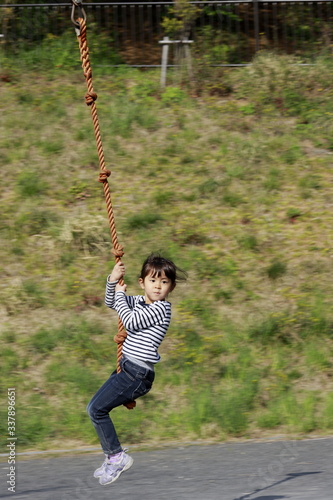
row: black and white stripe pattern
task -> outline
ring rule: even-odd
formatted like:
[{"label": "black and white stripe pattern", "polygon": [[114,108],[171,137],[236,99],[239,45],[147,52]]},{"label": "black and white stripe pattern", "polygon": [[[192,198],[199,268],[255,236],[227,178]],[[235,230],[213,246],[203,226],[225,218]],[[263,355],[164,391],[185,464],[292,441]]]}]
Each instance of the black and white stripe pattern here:
[{"label": "black and white stripe pattern", "polygon": [[128,335],[123,345],[122,353],[137,359],[153,363],[157,363],[160,359],[158,349],[166,333],[170,323],[171,317],[171,304],[167,301],[157,301],[151,304],[145,304],[143,296],[128,296],[122,291],[115,293],[115,287],[117,282],[111,282],[107,281],[105,300],[105,304],[109,307],[116,310],[126,330]]}]

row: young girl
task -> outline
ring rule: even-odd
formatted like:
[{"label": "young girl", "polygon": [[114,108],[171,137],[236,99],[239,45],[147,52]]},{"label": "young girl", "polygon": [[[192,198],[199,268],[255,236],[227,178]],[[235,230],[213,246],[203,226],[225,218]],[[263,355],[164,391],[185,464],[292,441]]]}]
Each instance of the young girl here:
[{"label": "young girl", "polygon": [[151,389],[154,378],[154,366],[160,359],[158,349],[169,327],[171,316],[171,304],[166,300],[169,294],[175,287],[178,280],[182,278],[186,279],[186,274],[178,268],[173,262],[158,255],[151,254],[145,261],[140,274],[139,283],[144,292],[144,296],[126,296],[126,285],[121,285],[117,282],[125,275],[125,265],[121,262],[117,263],[108,277],[106,287],[105,303],[109,307],[116,310],[127,332],[127,336],[122,347],[122,357],[120,361],[120,373],[114,371],[109,378],[95,394],[88,405],[87,410],[100,440],[105,456],[104,462],[94,473],[94,477],[99,478],[100,485],[106,485],[115,481],[121,473],[132,466],[133,459],[122,449],[109,413],[114,408],[144,395]]}]

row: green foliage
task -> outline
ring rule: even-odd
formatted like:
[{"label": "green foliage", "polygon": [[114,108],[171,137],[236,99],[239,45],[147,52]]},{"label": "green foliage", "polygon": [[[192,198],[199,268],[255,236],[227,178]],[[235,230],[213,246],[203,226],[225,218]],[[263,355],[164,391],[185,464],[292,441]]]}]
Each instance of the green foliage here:
[{"label": "green foliage", "polygon": [[321,425],[324,429],[332,429],[333,427],[333,393],[329,392],[326,397],[325,400],[325,404],[322,416],[322,420]]},{"label": "green foliage", "polygon": [[207,195],[210,196],[210,195],[218,190],[219,184],[215,179],[208,179],[198,187],[200,195],[203,196]]},{"label": "green foliage", "polygon": [[292,207],[287,210],[287,218],[291,220],[301,216],[302,214],[300,210]]},{"label": "green foliage", "polygon": [[239,194],[235,192],[233,192],[229,189],[226,189],[222,197],[222,201],[226,204],[231,206],[232,207],[236,207],[244,202],[243,197]]},{"label": "green foliage", "polygon": [[233,35],[229,34],[231,38],[229,44],[227,35],[220,30],[215,29],[211,26],[203,26],[198,31],[198,42],[193,49],[197,52],[196,53],[198,64],[204,65],[211,64],[224,64],[228,62],[230,55],[233,50],[233,43],[231,42]]},{"label": "green foliage", "polygon": [[161,206],[166,205],[167,205],[172,201],[174,197],[174,193],[172,191],[168,191],[162,190],[160,191],[158,191],[155,193],[153,198],[155,202],[158,206],[161,205]]},{"label": "green foliage", "polygon": [[45,396],[37,394],[32,394],[29,398],[26,405],[23,406],[20,410],[20,436],[21,446],[37,446],[41,443],[48,437],[54,435],[54,423],[53,410]]},{"label": "green foliage", "polygon": [[254,104],[250,103],[247,104],[239,107],[241,111],[245,116],[250,115],[256,114],[255,113],[255,108]]},{"label": "green foliage", "polygon": [[283,319],[279,316],[273,314],[261,321],[258,318],[255,322],[249,329],[249,336],[252,338],[257,339],[264,343],[274,341],[278,339],[284,338],[283,331]]},{"label": "green foliage", "polygon": [[270,169],[266,178],[263,183],[264,186],[268,191],[272,191],[281,189],[281,174],[280,170],[276,168],[271,168],[273,169]]},{"label": "green foliage", "polygon": [[158,214],[150,212],[144,212],[140,213],[134,214],[126,219],[126,227],[128,230],[143,229],[153,225],[162,220],[162,216]]},{"label": "green foliage", "polygon": [[22,292],[23,296],[28,303],[30,307],[43,307],[46,303],[46,298],[45,293],[42,288],[40,284],[33,280],[25,280],[22,285]]},{"label": "green foliage", "polygon": [[11,348],[7,347],[3,350],[0,365],[0,372],[2,373],[2,377],[7,375],[17,368],[17,362],[16,355],[15,351]]},{"label": "green foliage", "polygon": [[160,125],[152,107],[145,107],[143,103],[139,100],[129,100],[128,97],[120,94],[115,99],[111,101],[106,110],[109,115],[109,135],[120,136],[124,138],[128,138],[132,136],[134,131],[136,128],[145,129],[149,131],[153,131],[158,129]]},{"label": "green foliage", "polygon": [[39,172],[35,171],[28,170],[22,172],[18,175],[17,182],[17,190],[19,194],[20,194],[22,198],[34,197],[39,196],[46,193],[48,187],[46,183],[41,176]]},{"label": "green foliage", "polygon": [[106,354],[99,350],[99,345],[96,337],[103,333],[102,327],[96,322],[91,323],[84,320],[67,322],[57,328],[50,329],[42,328],[32,335],[30,342],[31,347],[38,353],[43,355],[47,354],[56,348],[60,348],[65,345],[71,348],[71,351],[76,353],[78,358],[84,360],[90,358],[98,359],[100,360],[105,359]]},{"label": "green foliage", "polygon": [[183,102],[187,97],[187,96],[186,92],[178,87],[175,87],[169,86],[162,92],[161,97],[161,101],[163,105],[169,106],[179,104]]},{"label": "green foliage", "polygon": [[153,97],[159,94],[160,87],[157,82],[153,81],[149,81],[145,81],[139,82],[128,90],[128,95],[129,99],[147,105],[155,103]]},{"label": "green foliage", "polygon": [[310,340],[305,348],[305,353],[307,364],[310,368],[312,367],[316,368],[320,370],[324,370],[332,366],[332,362],[330,358],[330,354],[327,350],[325,345],[321,345],[321,341],[315,342]]},{"label": "green foliage", "polygon": [[226,391],[219,396],[219,404],[217,410],[221,428],[232,435],[241,435],[248,427],[248,415],[253,403],[253,398],[254,396],[253,389],[250,384],[240,386],[236,386],[228,391]]},{"label": "green foliage", "polygon": [[185,34],[190,30],[191,26],[200,13],[202,9],[196,5],[191,4],[188,0],[178,0],[173,7],[169,7],[168,11],[168,15],[162,21],[161,25],[167,35],[178,38]]},{"label": "green foliage", "polygon": [[61,340],[61,337],[57,331],[53,332],[49,332],[49,331],[45,329],[41,329],[33,335],[31,339],[31,344],[34,349],[42,353],[46,353],[50,351],[58,345],[59,340]]},{"label": "green foliage", "polygon": [[[59,70],[71,70],[74,68],[80,69],[80,56],[78,51],[76,38],[70,29],[58,36],[45,33],[43,38],[38,44],[28,43],[23,39],[11,47],[17,58],[17,50],[20,49],[20,58],[22,65],[31,68],[44,68],[44,70],[51,70],[55,68]],[[108,62],[108,64],[121,64],[121,57],[112,49],[110,35],[101,31],[97,26],[91,23],[88,31],[90,55],[92,62],[95,64]],[[39,31],[39,37],[42,32]]]},{"label": "green foliage", "polygon": [[71,251],[65,251],[60,255],[59,262],[62,267],[68,267],[75,261],[76,257],[76,256],[75,252]]},{"label": "green foliage", "polygon": [[308,174],[306,175],[300,179],[299,183],[299,187],[304,190],[316,189],[320,189],[321,188],[321,184],[320,179],[317,175],[313,174]]},{"label": "green foliage", "polygon": [[300,148],[298,145],[296,145],[283,152],[281,156],[284,162],[288,164],[292,164],[296,162],[302,155]]},{"label": "green foliage", "polygon": [[[323,86],[329,84],[330,63],[324,59],[317,61],[317,69],[308,71],[305,67],[300,65],[300,60],[292,56],[281,56],[277,57],[273,54],[262,52],[255,57],[252,65],[242,71],[242,79],[238,79],[236,92],[240,95],[249,99],[251,105],[255,106],[256,110],[262,112],[272,106],[280,113],[287,116],[297,116],[302,123],[315,122],[320,119],[320,104],[315,95],[314,89],[318,89],[322,99],[328,88],[323,94]],[[287,153],[287,160],[294,162],[300,153],[292,149]],[[251,86],[253,81],[257,82],[255,90]],[[327,100],[328,108],[331,109],[331,101]],[[320,65],[320,76],[316,72]]]},{"label": "green foliage", "polygon": [[45,232],[49,228],[51,224],[57,221],[57,217],[51,210],[47,210],[35,205],[30,206],[32,207],[27,207],[27,209],[18,214],[15,220],[15,227],[25,233],[29,235],[34,235],[39,234]]},{"label": "green foliage", "polygon": [[275,280],[281,277],[286,274],[287,270],[287,267],[285,263],[279,260],[275,260],[267,267],[266,271],[268,278],[272,280]]},{"label": "green foliage", "polygon": [[258,241],[256,236],[251,234],[248,234],[243,236],[239,239],[241,246],[245,249],[254,251],[258,250]]},{"label": "green foliage", "polygon": [[55,140],[51,140],[41,141],[39,145],[42,151],[46,156],[50,155],[59,155],[64,148],[64,144],[62,140],[61,139],[57,139]]},{"label": "green foliage", "polygon": [[55,361],[47,367],[45,376],[46,382],[50,387],[50,391],[52,394],[54,385],[62,385],[64,388],[64,396],[72,393],[82,394],[87,396],[93,393],[100,384],[100,379],[85,366],[77,362],[73,361],[67,364],[62,361]]}]

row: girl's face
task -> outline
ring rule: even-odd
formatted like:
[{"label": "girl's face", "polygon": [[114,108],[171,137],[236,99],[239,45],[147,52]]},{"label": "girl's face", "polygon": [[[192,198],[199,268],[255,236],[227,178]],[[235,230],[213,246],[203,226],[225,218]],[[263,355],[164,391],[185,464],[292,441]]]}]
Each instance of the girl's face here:
[{"label": "girl's face", "polygon": [[145,303],[150,304],[159,300],[165,300],[170,292],[175,288],[175,284],[173,284],[169,278],[168,279],[163,271],[160,276],[154,275],[153,271],[143,279],[141,278],[139,279],[139,283],[141,287],[145,292]]}]

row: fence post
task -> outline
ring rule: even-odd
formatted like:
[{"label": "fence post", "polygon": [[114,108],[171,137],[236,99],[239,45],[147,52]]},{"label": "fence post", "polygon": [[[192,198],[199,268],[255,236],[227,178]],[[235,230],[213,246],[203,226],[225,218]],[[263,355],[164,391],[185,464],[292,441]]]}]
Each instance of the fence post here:
[{"label": "fence post", "polygon": [[161,76],[160,83],[162,87],[165,87],[166,83],[167,64],[168,62],[169,41],[169,37],[164,37],[162,41],[158,42],[162,44],[162,51],[161,72]]},{"label": "fence post", "polygon": [[255,42],[255,53],[257,53],[258,52],[260,48],[259,31],[259,10],[258,6],[259,2],[258,0],[252,0],[254,12],[253,11],[254,17],[254,22]]}]

